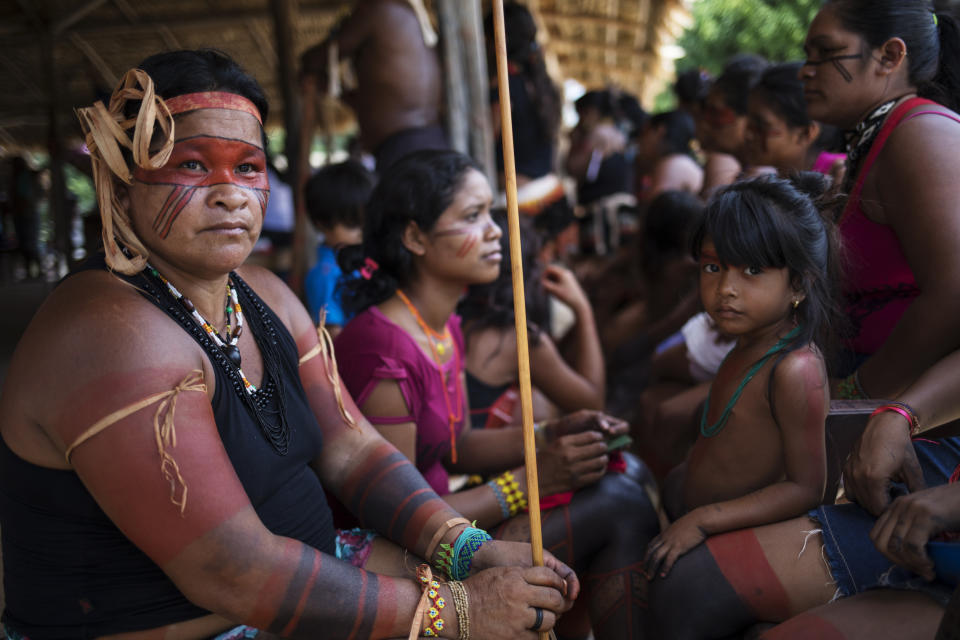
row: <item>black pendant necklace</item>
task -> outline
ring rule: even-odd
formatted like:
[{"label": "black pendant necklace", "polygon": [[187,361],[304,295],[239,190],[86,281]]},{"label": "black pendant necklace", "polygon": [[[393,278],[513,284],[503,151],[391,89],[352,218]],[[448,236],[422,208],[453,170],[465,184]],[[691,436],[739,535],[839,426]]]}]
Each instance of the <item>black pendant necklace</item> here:
[{"label": "black pendant necklace", "polygon": [[[169,292],[184,308],[204,330],[217,347],[224,353],[232,364],[236,366],[248,393],[256,392],[256,387],[248,381],[241,368],[241,354],[237,344],[243,328],[243,317],[236,290],[232,283],[228,278],[227,287],[227,298],[226,311],[227,323],[225,332],[227,336],[225,340],[200,313],[190,299],[184,296],[179,290],[154,268],[148,264],[149,273],[165,284]],[[230,318],[232,313],[235,319],[236,325],[231,331]]]}]

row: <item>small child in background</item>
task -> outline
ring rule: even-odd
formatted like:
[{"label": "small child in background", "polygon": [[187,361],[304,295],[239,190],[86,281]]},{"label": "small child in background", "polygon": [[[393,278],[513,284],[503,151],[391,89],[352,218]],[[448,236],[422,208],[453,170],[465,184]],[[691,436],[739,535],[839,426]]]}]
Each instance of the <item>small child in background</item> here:
[{"label": "small child in background", "polygon": [[[824,423],[829,409],[829,386],[822,346],[830,338],[837,307],[833,284],[836,255],[832,229],[805,193],[821,195],[828,185],[827,177],[805,172],[790,181],[769,176],[736,183],[720,191],[708,205],[704,220],[693,237],[694,254],[700,265],[700,290],[703,306],[721,332],[738,340],[718,371],[700,419],[700,434],[687,460],[667,481],[664,502],[673,523],[649,544],[644,565],[649,576],[666,576],[677,559],[713,534],[780,521],[802,514],[822,501],[826,478]],[[671,484],[679,485],[680,492],[671,492]],[[681,498],[671,501],[671,493],[679,493]]]},{"label": "small child in background", "polygon": [[344,246],[360,244],[362,240],[363,211],[375,184],[375,176],[357,161],[349,160],[342,163],[325,166],[308,180],[305,187],[305,198],[308,215],[317,230],[323,234],[323,241],[317,246],[317,260],[315,266],[307,273],[305,284],[307,307],[314,321],[318,322],[322,308],[326,310],[325,320],[327,329],[334,337],[347,321],[341,305],[337,288],[342,272],[337,262],[337,251]]}]

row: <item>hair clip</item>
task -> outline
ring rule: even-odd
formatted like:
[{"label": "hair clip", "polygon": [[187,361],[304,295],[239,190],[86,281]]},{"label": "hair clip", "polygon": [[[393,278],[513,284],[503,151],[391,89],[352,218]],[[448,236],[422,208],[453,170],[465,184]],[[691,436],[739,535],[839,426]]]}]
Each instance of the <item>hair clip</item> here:
[{"label": "hair clip", "polygon": [[939,25],[938,17],[935,11],[932,11],[933,20],[935,27],[938,27]]},{"label": "hair clip", "polygon": [[360,273],[362,277],[366,280],[370,280],[375,272],[379,269],[378,263],[371,258],[367,256],[364,260],[364,266],[360,269]]}]

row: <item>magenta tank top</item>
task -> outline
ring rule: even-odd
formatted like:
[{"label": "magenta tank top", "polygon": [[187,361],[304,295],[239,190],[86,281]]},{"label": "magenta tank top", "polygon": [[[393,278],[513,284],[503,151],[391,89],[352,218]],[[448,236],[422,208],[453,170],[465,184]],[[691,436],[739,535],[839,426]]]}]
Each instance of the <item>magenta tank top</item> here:
[{"label": "magenta tank top", "polygon": [[352,319],[334,341],[339,372],[344,383],[358,406],[362,406],[371,392],[381,380],[395,380],[410,412],[408,416],[380,417],[364,414],[371,424],[398,424],[413,422],[417,425],[416,450],[418,469],[433,489],[440,495],[449,494],[449,476],[442,462],[451,451],[449,417],[443,387],[445,377],[447,384],[447,394],[452,410],[461,417],[453,426],[456,436],[463,430],[465,410],[457,411],[457,399],[465,406],[466,390],[458,387],[462,382],[464,344],[459,317],[453,314],[447,324],[455,346],[455,355],[440,369],[407,332],[387,318],[377,307],[372,306]]},{"label": "magenta tank top", "polygon": [[865,179],[892,132],[901,122],[926,114],[940,115],[960,122],[954,115],[937,111],[926,110],[907,115],[914,107],[939,104],[920,98],[913,98],[899,105],[885,122],[877,138],[872,145],[854,185],[839,223],[839,229],[846,257],[846,275],[843,289],[847,314],[852,324],[853,336],[847,342],[847,348],[859,354],[872,355],[883,344],[905,311],[920,292],[896,234],[890,226],[872,221],[864,213],[861,207],[861,193]]}]

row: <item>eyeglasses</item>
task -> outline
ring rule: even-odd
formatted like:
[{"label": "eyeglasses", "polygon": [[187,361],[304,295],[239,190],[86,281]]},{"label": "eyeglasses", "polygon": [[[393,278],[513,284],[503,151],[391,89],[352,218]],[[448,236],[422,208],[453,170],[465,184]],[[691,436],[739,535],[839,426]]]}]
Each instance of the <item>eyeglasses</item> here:
[{"label": "eyeglasses", "polygon": [[808,59],[804,61],[804,66],[819,66],[826,63],[832,63],[834,67],[844,80],[848,83],[852,81],[852,76],[840,62],[844,60],[862,59],[864,54],[861,53],[857,54],[849,54],[832,56],[821,60],[812,60]]}]

